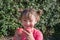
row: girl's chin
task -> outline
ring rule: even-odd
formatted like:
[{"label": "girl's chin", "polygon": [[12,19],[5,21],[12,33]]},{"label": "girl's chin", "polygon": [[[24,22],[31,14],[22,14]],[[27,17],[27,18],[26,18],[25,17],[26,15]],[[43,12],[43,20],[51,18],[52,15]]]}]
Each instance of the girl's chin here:
[{"label": "girl's chin", "polygon": [[26,28],[32,28],[30,27],[23,27]]},{"label": "girl's chin", "polygon": [[25,28],[32,28],[32,26],[25,26]]}]

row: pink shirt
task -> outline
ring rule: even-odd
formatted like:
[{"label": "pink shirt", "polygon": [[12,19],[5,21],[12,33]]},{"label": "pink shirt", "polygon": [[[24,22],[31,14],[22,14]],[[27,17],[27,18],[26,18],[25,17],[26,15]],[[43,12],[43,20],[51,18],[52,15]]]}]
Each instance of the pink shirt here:
[{"label": "pink shirt", "polygon": [[[43,40],[43,35],[41,31],[34,28],[33,33],[33,37],[34,35],[35,40]],[[20,40],[26,40],[26,34],[25,36],[24,32],[21,38],[21,39],[20,38],[20,36],[19,38],[16,34],[13,38],[13,40]]]}]

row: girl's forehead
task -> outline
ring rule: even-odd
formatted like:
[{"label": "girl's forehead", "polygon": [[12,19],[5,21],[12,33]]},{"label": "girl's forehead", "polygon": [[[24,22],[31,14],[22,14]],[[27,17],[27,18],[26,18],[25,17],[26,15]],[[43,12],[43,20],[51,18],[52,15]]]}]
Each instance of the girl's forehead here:
[{"label": "girl's forehead", "polygon": [[35,18],[35,16],[33,15],[26,15],[28,16],[24,15],[23,14],[22,19],[24,19],[31,20]]}]

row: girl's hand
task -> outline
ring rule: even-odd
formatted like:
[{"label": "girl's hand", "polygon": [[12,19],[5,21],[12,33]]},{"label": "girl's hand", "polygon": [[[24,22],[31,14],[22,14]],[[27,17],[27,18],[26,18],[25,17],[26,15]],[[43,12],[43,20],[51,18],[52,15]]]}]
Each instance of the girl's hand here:
[{"label": "girl's hand", "polygon": [[13,40],[21,40],[21,37],[16,31],[15,34],[12,39]]},{"label": "girl's hand", "polygon": [[23,30],[24,33],[26,34],[27,40],[35,40],[33,36],[33,34],[30,30],[29,33],[27,30]]},{"label": "girl's hand", "polygon": [[13,38],[13,40],[21,40],[21,37],[23,29],[21,28],[17,28],[17,29]]}]

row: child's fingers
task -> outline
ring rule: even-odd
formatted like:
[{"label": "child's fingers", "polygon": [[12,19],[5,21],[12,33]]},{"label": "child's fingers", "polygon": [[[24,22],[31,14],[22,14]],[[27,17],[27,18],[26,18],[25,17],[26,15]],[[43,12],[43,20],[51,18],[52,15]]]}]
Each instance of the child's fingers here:
[{"label": "child's fingers", "polygon": [[26,29],[23,30],[27,31],[29,33],[31,32]]},{"label": "child's fingers", "polygon": [[22,31],[28,35],[31,34],[25,30]]}]

